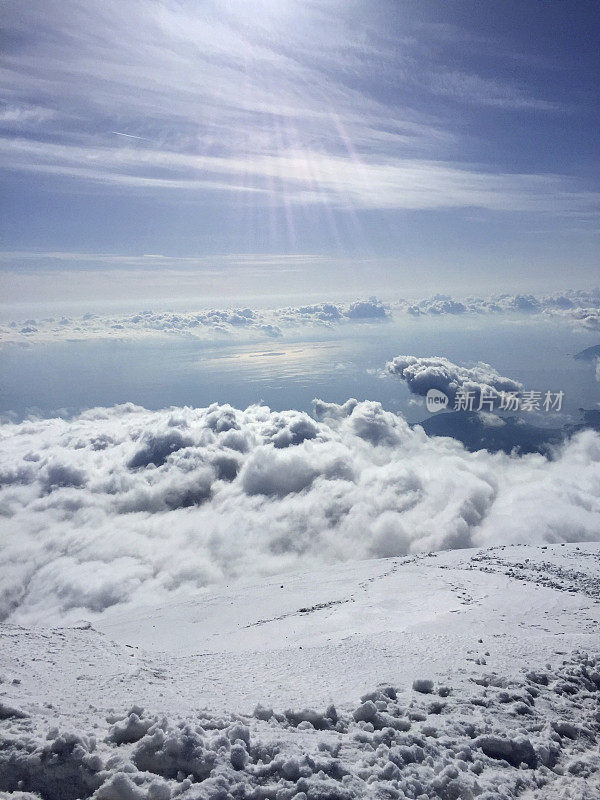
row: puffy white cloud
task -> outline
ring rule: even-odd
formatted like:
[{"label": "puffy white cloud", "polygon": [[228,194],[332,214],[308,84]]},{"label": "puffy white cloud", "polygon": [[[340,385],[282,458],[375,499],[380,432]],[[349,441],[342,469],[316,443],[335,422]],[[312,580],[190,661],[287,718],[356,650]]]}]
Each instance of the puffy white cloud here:
[{"label": "puffy white cloud", "polygon": [[359,300],[346,304],[323,303],[273,309],[213,309],[181,312],[161,311],[147,311],[119,316],[113,316],[87,313],[81,317],[30,319],[18,322],[0,323],[0,338],[6,341],[62,340],[96,338],[186,337],[212,340],[224,336],[260,339],[281,337],[286,329],[301,327],[326,327],[351,322],[384,321],[390,317],[389,308],[372,296],[369,300]]},{"label": "puffy white cloud", "polygon": [[592,330],[596,330],[600,331],[600,308],[581,308],[577,307],[569,310],[568,312],[563,312],[564,315],[578,323],[584,327]]},{"label": "puffy white cloud", "polygon": [[482,395],[499,400],[499,392],[512,392],[519,393],[524,387],[520,382],[502,376],[488,364],[480,362],[471,367],[457,365],[445,358],[437,356],[420,358],[413,356],[401,355],[396,357],[386,365],[388,372],[404,380],[412,394],[425,396],[430,389],[436,389],[444,392],[453,403],[458,391],[471,392],[477,401]]},{"label": "puffy white cloud", "polygon": [[481,298],[471,297],[459,299],[440,294],[418,300],[399,300],[387,306],[375,297],[343,304],[329,302],[269,309],[210,309],[178,312],[154,310],[122,315],[112,315],[88,313],[80,317],[30,319],[0,323],[0,339],[13,342],[99,338],[175,337],[214,340],[225,336],[254,340],[283,337],[288,330],[303,327],[326,327],[355,323],[381,322],[407,314],[412,315],[513,314],[548,315],[594,330],[600,330],[600,289],[587,292],[570,290],[560,294],[542,296],[505,294]]},{"label": "puffy white cloud", "polygon": [[346,313],[347,316],[352,319],[381,319],[387,316],[388,312],[384,305],[373,297],[366,301],[356,301],[350,305]]},{"label": "puffy white cloud", "polygon": [[447,314],[458,315],[468,313],[474,314],[501,313],[532,314],[546,314],[564,318],[593,329],[600,327],[600,289],[595,289],[590,291],[570,290],[557,294],[537,296],[530,294],[503,294],[486,297],[468,297],[459,299],[440,294],[414,301],[399,301],[396,305],[397,309],[416,316],[432,314],[436,315]]},{"label": "puffy white cloud", "polygon": [[455,300],[445,295],[436,295],[436,296],[422,300],[417,303],[409,305],[406,310],[413,315],[417,315],[422,313],[439,314],[461,314],[467,312],[469,309],[465,303]]},{"label": "puffy white cloud", "polygon": [[351,400],[343,405],[316,402],[316,420],[298,411],[276,412],[255,405],[243,411],[224,405],[149,411],[131,404],[90,410],[72,419],[44,419],[4,424],[0,429],[0,512],[4,524],[0,560],[0,616],[14,622],[71,620],[92,616],[115,604],[188,595],[207,584],[235,576],[269,574],[324,562],[498,543],[597,540],[600,536],[600,434],[583,430],[557,450],[552,458],[467,451],[453,439],[432,437],[376,403]]}]

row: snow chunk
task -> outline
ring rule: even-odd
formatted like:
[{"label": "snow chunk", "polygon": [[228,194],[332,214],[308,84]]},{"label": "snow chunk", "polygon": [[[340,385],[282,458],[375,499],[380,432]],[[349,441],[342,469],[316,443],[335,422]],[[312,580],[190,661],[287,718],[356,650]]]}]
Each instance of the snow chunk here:
[{"label": "snow chunk", "polygon": [[413,690],[422,693],[427,694],[432,693],[434,688],[434,684],[432,680],[428,679],[421,678],[414,680],[412,686]]},{"label": "snow chunk", "polygon": [[144,736],[156,721],[156,718],[143,717],[143,709],[138,706],[134,706],[126,717],[117,722],[111,728],[106,740],[117,745],[137,742]]},{"label": "snow chunk", "polygon": [[535,752],[530,740],[523,736],[512,739],[490,734],[479,737],[475,743],[485,754],[491,758],[499,760],[504,760],[515,767],[519,767],[523,762],[532,769],[536,767],[537,761]]},{"label": "snow chunk", "polygon": [[172,779],[176,779],[180,773],[186,776],[191,775],[197,780],[203,780],[209,776],[217,760],[217,754],[212,750],[207,748],[202,738],[187,725],[180,730],[166,732],[161,728],[155,725],[141,740],[134,751],[132,758],[133,762],[140,770],[150,772]]},{"label": "snow chunk", "polygon": [[0,702],[0,720],[6,720],[11,718],[18,719],[24,719],[28,717],[28,714],[22,711],[4,703]]}]

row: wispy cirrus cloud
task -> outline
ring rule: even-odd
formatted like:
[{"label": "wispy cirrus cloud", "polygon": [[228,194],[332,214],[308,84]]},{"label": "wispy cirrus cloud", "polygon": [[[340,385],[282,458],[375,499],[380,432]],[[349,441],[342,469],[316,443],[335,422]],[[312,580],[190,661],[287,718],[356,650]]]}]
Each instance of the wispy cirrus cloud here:
[{"label": "wispy cirrus cloud", "polygon": [[561,110],[561,105],[543,98],[534,96],[529,92],[524,87],[454,70],[433,72],[427,79],[429,88],[440,95],[469,104],[487,106],[508,109],[552,112]]},{"label": "wispy cirrus cloud", "polygon": [[350,159],[343,155],[305,149],[282,148],[275,153],[208,155],[142,147],[87,147],[14,139],[0,141],[0,157],[10,169],[42,173],[135,189],[189,191],[210,190],[260,194],[270,197],[284,195],[288,202],[369,209],[422,209],[475,207],[499,211],[588,212],[598,205],[600,193],[587,191],[580,181],[562,176],[488,172],[472,167],[422,159],[381,156]]},{"label": "wispy cirrus cloud", "polygon": [[493,164],[472,164],[456,157],[460,134],[450,119],[428,108],[422,97],[445,97],[451,101],[517,110],[555,111],[558,105],[520,85],[456,69],[450,71],[427,39],[438,34],[435,26],[407,27],[403,35],[392,36],[378,10],[367,15],[326,2],[244,3],[239,0],[202,7],[190,3],[106,2],[101,5],[83,1],[68,6],[29,0],[7,14],[8,45],[0,66],[7,106],[0,114],[10,133],[0,138],[0,167],[28,175],[40,174],[79,185],[142,192],[232,192],[263,204],[327,205],[341,210],[474,208],[501,211],[589,214],[598,204],[598,193],[589,190],[584,181],[559,175],[516,172]]}]

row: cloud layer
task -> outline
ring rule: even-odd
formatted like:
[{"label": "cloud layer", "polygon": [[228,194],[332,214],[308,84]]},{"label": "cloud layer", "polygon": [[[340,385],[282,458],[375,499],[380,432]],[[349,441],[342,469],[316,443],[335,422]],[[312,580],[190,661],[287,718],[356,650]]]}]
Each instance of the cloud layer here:
[{"label": "cloud layer", "polygon": [[88,313],[78,318],[64,316],[31,319],[0,325],[0,338],[9,341],[61,340],[76,338],[138,338],[152,336],[172,336],[212,339],[229,336],[252,338],[280,337],[285,329],[297,327],[328,327],[349,321],[357,322],[383,321],[391,317],[389,308],[373,297],[345,304],[322,303],[269,310],[248,308],[210,309],[195,312],[147,311],[132,314],[112,316]]},{"label": "cloud layer", "polygon": [[460,300],[454,299],[446,295],[438,295],[420,300],[414,303],[402,301],[398,303],[399,308],[415,316],[433,314],[433,315],[448,314],[458,315],[469,313],[497,313],[546,314],[571,320],[587,328],[600,331],[600,288],[588,291],[580,290],[568,290],[561,293],[538,296],[530,294],[503,294],[487,297],[470,297]]},{"label": "cloud layer", "polygon": [[506,542],[546,542],[597,540],[600,536],[600,435],[584,430],[557,451],[554,458],[468,452],[452,439],[429,438],[421,428],[411,429],[403,418],[383,410],[379,403],[350,400],[343,405],[316,402],[314,418],[296,411],[272,412],[266,407],[251,407],[243,411],[217,404],[205,409],[175,408],[154,412],[130,405],[90,410],[71,420],[45,419],[1,426],[0,511],[3,521],[3,542],[0,554],[0,618],[17,622],[72,620],[101,614],[108,606],[189,595],[208,584],[236,576],[269,574],[313,564]]},{"label": "cloud layer", "polygon": [[386,305],[375,297],[344,303],[324,302],[270,309],[235,308],[177,312],[156,310],[125,314],[88,313],[80,317],[67,316],[20,319],[0,324],[0,341],[13,342],[100,338],[182,337],[212,340],[227,336],[258,339],[282,336],[286,330],[301,327],[330,327],[349,322],[379,322],[405,315],[417,316],[511,314],[550,316],[587,329],[600,331],[600,289],[589,291],[567,291],[561,294],[539,296],[506,294],[481,298],[454,299],[444,294],[416,301],[401,299]]}]

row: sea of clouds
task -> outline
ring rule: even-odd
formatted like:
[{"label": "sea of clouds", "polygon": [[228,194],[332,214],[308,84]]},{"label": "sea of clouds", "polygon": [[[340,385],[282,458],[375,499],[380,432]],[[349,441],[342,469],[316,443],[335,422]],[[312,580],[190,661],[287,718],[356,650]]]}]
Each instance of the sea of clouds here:
[{"label": "sea of clouds", "polygon": [[431,437],[377,403],[349,400],[342,405],[315,401],[315,417],[296,411],[275,412],[259,405],[240,410],[224,405],[151,411],[130,404],[89,410],[72,419],[34,419],[0,426],[0,513],[3,533],[0,554],[0,619],[18,623],[70,621],[93,618],[112,605],[183,598],[205,586],[233,577],[258,575],[360,558],[396,556],[412,552],[520,542],[574,542],[600,539],[600,434],[587,430],[566,441],[551,457],[468,451],[453,439]]},{"label": "sea of clouds", "polygon": [[281,337],[289,330],[305,327],[328,328],[351,323],[382,322],[403,316],[476,315],[503,315],[518,314],[550,316],[593,331],[600,331],[600,289],[589,291],[568,290],[562,293],[542,296],[502,294],[485,298],[470,297],[458,300],[445,295],[439,295],[415,301],[402,298],[386,305],[374,297],[345,304],[328,302],[271,309],[210,309],[176,312],[164,310],[150,310],[128,314],[87,313],[79,317],[45,317],[0,323],[0,341],[21,343],[26,342],[100,338],[181,337],[211,340],[225,336],[260,339]]}]

